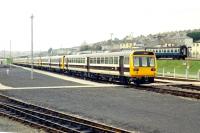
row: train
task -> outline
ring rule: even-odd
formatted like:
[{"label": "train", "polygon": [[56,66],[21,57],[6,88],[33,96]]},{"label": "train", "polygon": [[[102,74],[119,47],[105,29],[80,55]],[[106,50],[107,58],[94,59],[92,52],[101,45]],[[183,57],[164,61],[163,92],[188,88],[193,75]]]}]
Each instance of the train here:
[{"label": "train", "polygon": [[[53,71],[57,71],[65,73],[69,75],[74,75],[95,80],[99,80],[114,81],[124,84],[129,84],[133,82],[138,85],[140,84],[153,83],[155,77],[157,73],[157,66],[155,53],[150,51],[133,51],[129,52],[124,52],[102,53],[91,54],[77,55],[67,55],[59,56],[37,57],[33,57],[33,64],[34,68]],[[31,67],[31,59],[27,57],[25,58],[13,58],[13,64],[27,67]]]},{"label": "train", "polygon": [[162,58],[166,58],[179,59],[177,60],[181,59],[185,60],[185,58],[187,58],[189,54],[189,50],[187,46],[185,45],[180,45],[182,46],[166,47],[145,47],[146,52],[147,51],[151,51],[155,53],[156,55],[156,57],[157,59]]}]

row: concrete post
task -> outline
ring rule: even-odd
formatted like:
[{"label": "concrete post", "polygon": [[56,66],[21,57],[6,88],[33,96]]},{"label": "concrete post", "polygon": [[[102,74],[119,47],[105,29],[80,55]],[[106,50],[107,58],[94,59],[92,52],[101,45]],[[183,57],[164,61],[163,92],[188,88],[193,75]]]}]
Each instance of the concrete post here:
[{"label": "concrete post", "polygon": [[176,72],[174,67],[174,78],[176,78]]},{"label": "concrete post", "polygon": [[162,73],[163,77],[165,76],[165,72],[163,67],[163,75]]},{"label": "concrete post", "polygon": [[186,76],[185,74],[186,77],[184,78],[188,79],[188,69],[186,67]]}]

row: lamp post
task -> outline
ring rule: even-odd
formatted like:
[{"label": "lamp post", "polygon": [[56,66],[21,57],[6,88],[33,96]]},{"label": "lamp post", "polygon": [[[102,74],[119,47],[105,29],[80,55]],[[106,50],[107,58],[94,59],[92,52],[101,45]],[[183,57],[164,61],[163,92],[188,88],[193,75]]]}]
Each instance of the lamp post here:
[{"label": "lamp post", "polygon": [[11,68],[11,39],[10,41],[10,70]]},{"label": "lamp post", "polygon": [[33,81],[33,19],[34,17],[32,13],[31,18],[31,78]]}]

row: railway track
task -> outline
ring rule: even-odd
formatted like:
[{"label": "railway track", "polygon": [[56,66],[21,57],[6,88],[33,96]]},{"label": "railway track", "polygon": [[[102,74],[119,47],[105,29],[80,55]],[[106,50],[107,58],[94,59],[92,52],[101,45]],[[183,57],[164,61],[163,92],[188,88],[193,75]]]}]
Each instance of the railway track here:
[{"label": "railway track", "polygon": [[189,98],[200,99],[200,86],[186,85],[180,84],[182,85],[165,85],[151,86],[147,85],[149,86],[134,86],[134,89],[144,90],[148,91],[157,92],[155,93],[169,94],[177,96],[187,97]]},{"label": "railway track", "polygon": [[7,96],[3,95],[0,94],[0,115],[3,116],[8,117],[15,120],[20,122],[31,126],[35,128],[42,129],[47,132],[56,133],[62,133],[66,132],[75,133],[117,133],[115,132],[122,133],[132,133],[129,131],[125,130],[95,122],[81,118],[70,115],[69,115],[52,110],[42,107],[27,103],[11,98]]}]

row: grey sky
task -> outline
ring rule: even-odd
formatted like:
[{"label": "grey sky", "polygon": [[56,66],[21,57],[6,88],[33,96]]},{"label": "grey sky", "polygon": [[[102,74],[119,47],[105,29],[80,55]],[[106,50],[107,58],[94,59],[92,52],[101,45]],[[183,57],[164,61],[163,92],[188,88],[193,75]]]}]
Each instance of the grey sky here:
[{"label": "grey sky", "polygon": [[189,29],[200,28],[200,17],[199,19],[200,9],[198,0],[169,0],[165,1],[159,0],[89,0],[17,0],[5,0],[7,1],[0,0],[0,15],[1,19],[0,24],[0,50],[4,49],[9,50],[9,40],[12,40],[12,50],[30,51],[30,17],[33,12],[34,16],[34,50],[46,50],[50,47],[56,48],[78,46],[84,41],[89,43],[110,39],[110,33],[114,33],[113,37],[121,38],[131,33],[135,36],[143,34],[146,35],[152,33]]}]

